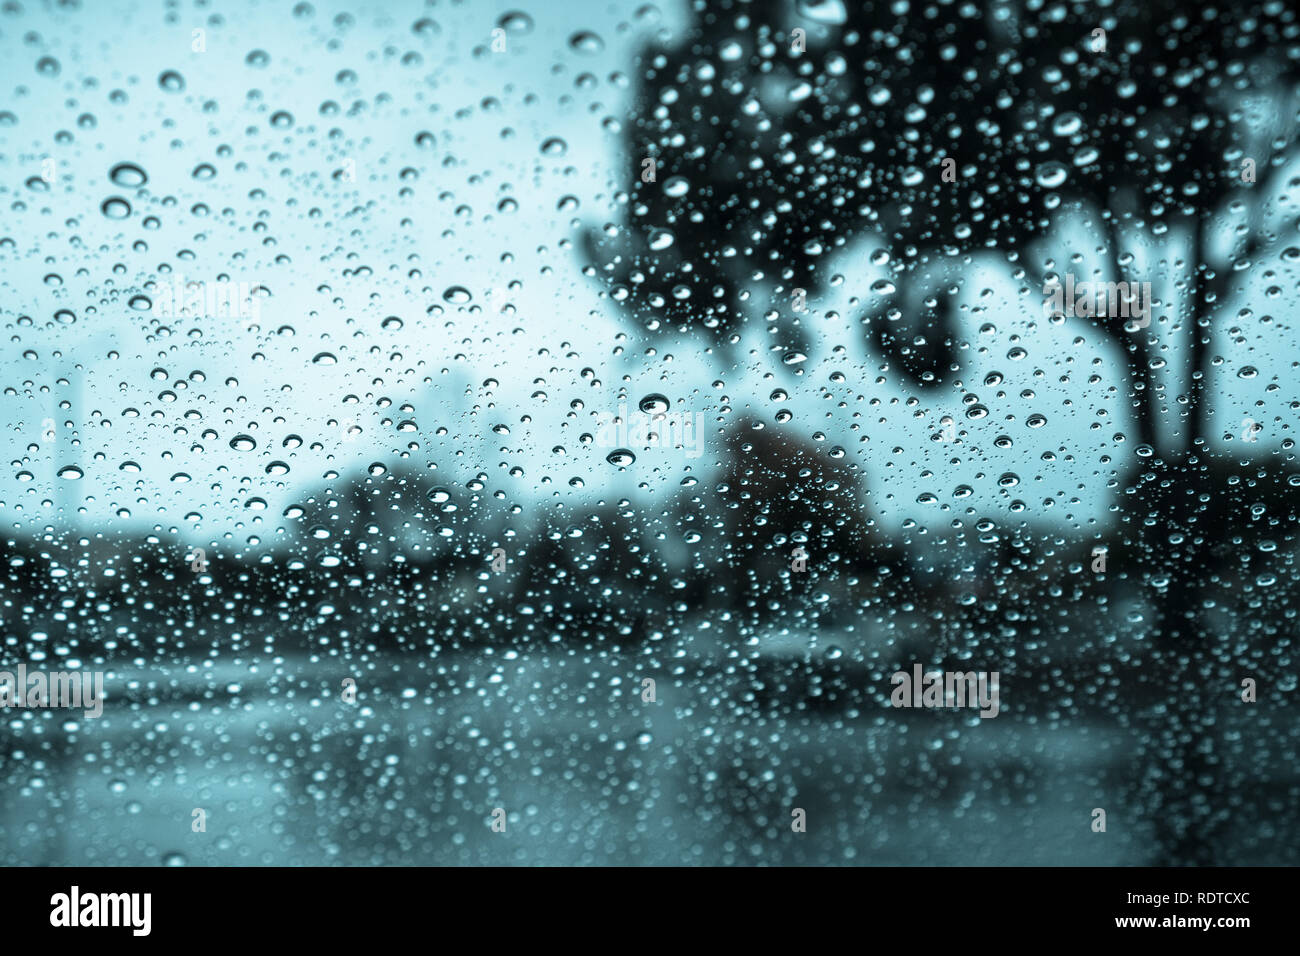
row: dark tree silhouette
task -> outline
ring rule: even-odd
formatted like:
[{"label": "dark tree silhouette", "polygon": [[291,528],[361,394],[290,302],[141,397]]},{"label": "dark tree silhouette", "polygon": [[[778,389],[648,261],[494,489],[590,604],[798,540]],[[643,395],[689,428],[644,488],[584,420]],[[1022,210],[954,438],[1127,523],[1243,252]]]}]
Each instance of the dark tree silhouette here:
[{"label": "dark tree silhouette", "polygon": [[[1232,702],[1239,675],[1199,610],[1221,594],[1234,559],[1264,524],[1293,535],[1296,476],[1290,455],[1249,463],[1213,451],[1206,421],[1215,311],[1231,289],[1231,275],[1276,237],[1261,235],[1263,199],[1274,191],[1294,141],[1295,115],[1284,113],[1268,137],[1244,123],[1240,104],[1248,94],[1288,94],[1296,88],[1300,58],[1296,12],[1277,3],[1249,3],[1231,10],[1165,0],[1113,3],[913,3],[901,15],[891,2],[798,5],[769,1],[701,6],[688,40],[645,50],[637,110],[627,127],[629,214],[615,235],[591,233],[586,248],[590,266],[635,323],[692,333],[699,328],[724,348],[767,308],[788,308],[792,294],[825,290],[824,257],[862,234],[883,236],[897,290],[881,312],[865,317],[870,343],[918,391],[943,385],[961,365],[956,314],[945,293],[931,288],[944,263],[995,248],[1018,266],[1033,291],[1049,276],[1035,255],[1061,212],[1082,210],[1100,225],[1109,282],[1138,282],[1130,243],[1185,233],[1191,250],[1178,285],[1180,309],[1138,329],[1122,315],[1080,317],[1117,346],[1127,362],[1136,456],[1115,486],[1121,533],[1110,545],[1154,597],[1143,713],[1141,794],[1155,828],[1160,862],[1207,862],[1221,831],[1223,801],[1240,798],[1218,774],[1215,695]],[[1228,203],[1237,198],[1250,209],[1227,261],[1214,261],[1211,240]],[[766,449],[776,471],[797,472],[800,452],[775,444]],[[1185,390],[1171,396],[1154,364],[1184,370]],[[765,509],[806,530],[813,526],[778,502]],[[1258,183],[1243,181],[1244,159],[1257,163]],[[656,160],[654,180],[637,178],[646,157]],[[756,301],[764,287],[776,288],[773,301]]]}]

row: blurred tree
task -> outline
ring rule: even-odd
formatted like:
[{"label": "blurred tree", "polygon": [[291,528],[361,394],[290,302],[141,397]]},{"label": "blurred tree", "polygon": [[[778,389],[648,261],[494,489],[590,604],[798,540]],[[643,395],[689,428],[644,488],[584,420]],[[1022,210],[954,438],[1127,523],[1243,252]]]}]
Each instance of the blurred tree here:
[{"label": "blurred tree", "polygon": [[[1144,584],[1157,595],[1145,730],[1146,791],[1163,862],[1206,862],[1222,815],[1206,799],[1215,790],[1214,709],[1199,702],[1232,677],[1231,657],[1215,647],[1196,608],[1225,566],[1222,542],[1244,540],[1261,514],[1294,522],[1291,457],[1248,465],[1212,452],[1204,396],[1212,365],[1212,317],[1238,272],[1274,237],[1262,234],[1263,206],[1294,145],[1300,38],[1295,10],[1279,2],[1249,3],[1231,10],[1168,0],[860,3],[721,0],[694,4],[694,28],[683,41],[646,49],[636,110],[626,129],[629,170],[654,160],[655,175],[635,178],[627,193],[627,219],[587,238],[588,272],[601,278],[629,317],[651,331],[704,332],[724,352],[765,309],[788,308],[791,295],[826,291],[828,254],[863,236],[874,236],[894,277],[881,309],[864,317],[870,341],[894,372],[918,390],[943,386],[960,368],[960,331],[946,276],[980,250],[998,249],[1034,292],[1050,276],[1041,251],[1055,258],[1051,233],[1061,214],[1082,211],[1100,225],[1109,282],[1134,282],[1138,250],[1183,239],[1178,286],[1180,309],[1141,328],[1121,315],[1082,316],[1119,348],[1127,363],[1137,454],[1128,475],[1115,483],[1125,561],[1142,563]],[[804,453],[792,439],[766,442],[763,463],[731,446],[739,498],[765,486],[758,471],[797,474]],[[784,499],[768,488],[763,512],[797,534],[819,533],[810,512],[853,510],[810,486]],[[1272,104],[1268,134],[1246,121],[1251,96]],[[1180,368],[1186,387],[1171,398],[1165,385]],[[1245,157],[1261,170],[1257,184],[1242,181]],[[1229,252],[1216,252],[1224,228],[1232,232]]]}]

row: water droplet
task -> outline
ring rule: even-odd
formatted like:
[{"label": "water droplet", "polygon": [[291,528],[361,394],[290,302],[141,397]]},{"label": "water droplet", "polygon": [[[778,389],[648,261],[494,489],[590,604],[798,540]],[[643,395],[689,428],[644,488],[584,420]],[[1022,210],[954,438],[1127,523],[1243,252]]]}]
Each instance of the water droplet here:
[{"label": "water droplet", "polygon": [[520,36],[530,34],[534,28],[533,18],[525,12],[514,10],[501,15],[496,22],[498,27],[505,30],[509,34]]},{"label": "water droplet", "polygon": [[132,209],[130,204],[126,199],[119,197],[111,197],[103,201],[101,206],[101,210],[106,217],[110,219],[119,220],[125,219],[131,215]]},{"label": "water droplet", "polygon": [[656,393],[651,393],[641,399],[638,405],[640,411],[650,415],[655,415],[664,414],[668,412],[671,406],[669,399],[664,395]]},{"label": "water droplet", "polygon": [[129,162],[122,162],[113,166],[109,172],[109,180],[116,185],[126,188],[134,188],[144,185],[148,180],[147,174],[140,166]]},{"label": "water droplet", "polygon": [[656,229],[651,231],[649,239],[649,246],[652,251],[661,251],[672,246],[675,240],[675,236],[670,230],[664,229]]},{"label": "water droplet", "polygon": [[571,35],[568,42],[570,49],[582,55],[596,55],[604,50],[605,44],[602,38],[596,33],[589,31],[578,31]]},{"label": "water droplet", "polygon": [[634,463],[636,459],[634,454],[630,449],[620,448],[609,453],[606,457],[607,462],[621,468],[627,467]]},{"label": "water droplet", "polygon": [[847,11],[843,0],[800,0],[795,7],[801,16],[818,23],[833,25],[845,24],[847,20]]},{"label": "water droplet", "polygon": [[1040,186],[1050,189],[1058,188],[1065,183],[1068,173],[1067,167],[1062,163],[1055,161],[1049,161],[1039,165],[1035,174],[1036,181]]},{"label": "water droplet", "polygon": [[1082,129],[1082,118],[1076,112],[1063,112],[1054,119],[1051,132],[1059,136],[1070,136]]},{"label": "water droplet", "polygon": [[690,189],[690,183],[685,177],[679,176],[673,176],[665,180],[663,190],[666,195],[672,198],[679,198],[686,195]]}]

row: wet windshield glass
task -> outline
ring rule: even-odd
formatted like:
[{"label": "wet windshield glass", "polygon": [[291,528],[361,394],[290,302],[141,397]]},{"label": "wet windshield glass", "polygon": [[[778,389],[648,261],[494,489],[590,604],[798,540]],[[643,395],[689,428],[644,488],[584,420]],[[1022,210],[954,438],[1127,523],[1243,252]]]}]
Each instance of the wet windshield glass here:
[{"label": "wet windshield glass", "polygon": [[2,862],[155,864],[482,863],[1296,863],[1296,426],[1300,29],[1293,5],[924,0],[601,3],[211,3],[199,4],[6,3],[0,13],[0,324],[0,393],[9,453],[0,480]]}]

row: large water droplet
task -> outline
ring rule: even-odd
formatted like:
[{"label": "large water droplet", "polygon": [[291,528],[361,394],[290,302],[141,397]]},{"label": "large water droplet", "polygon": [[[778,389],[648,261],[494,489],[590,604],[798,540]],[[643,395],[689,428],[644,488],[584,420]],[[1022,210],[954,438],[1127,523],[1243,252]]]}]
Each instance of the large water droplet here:
[{"label": "large water droplet", "polygon": [[795,7],[801,16],[818,23],[834,25],[844,24],[847,19],[847,11],[843,0],[799,0]]},{"label": "large water droplet", "polygon": [[101,210],[106,217],[110,219],[119,220],[125,219],[131,215],[132,209],[130,204],[126,199],[119,197],[111,197],[104,200],[101,206]]},{"label": "large water droplet", "polygon": [[606,461],[621,468],[629,466],[635,462],[636,458],[632,451],[624,448],[612,450],[606,457]]},{"label": "large water droplet", "polygon": [[1038,184],[1045,188],[1053,189],[1058,188],[1065,183],[1068,173],[1067,167],[1062,163],[1055,161],[1049,161],[1039,165],[1036,171],[1035,177]]},{"label": "large water droplet", "polygon": [[641,412],[652,415],[666,414],[670,408],[670,401],[666,396],[656,393],[651,393],[641,399],[638,405]]},{"label": "large water droplet", "polygon": [[109,175],[110,181],[119,186],[126,188],[132,188],[144,185],[148,180],[147,174],[140,166],[129,162],[123,162],[117,164],[110,169]]}]

